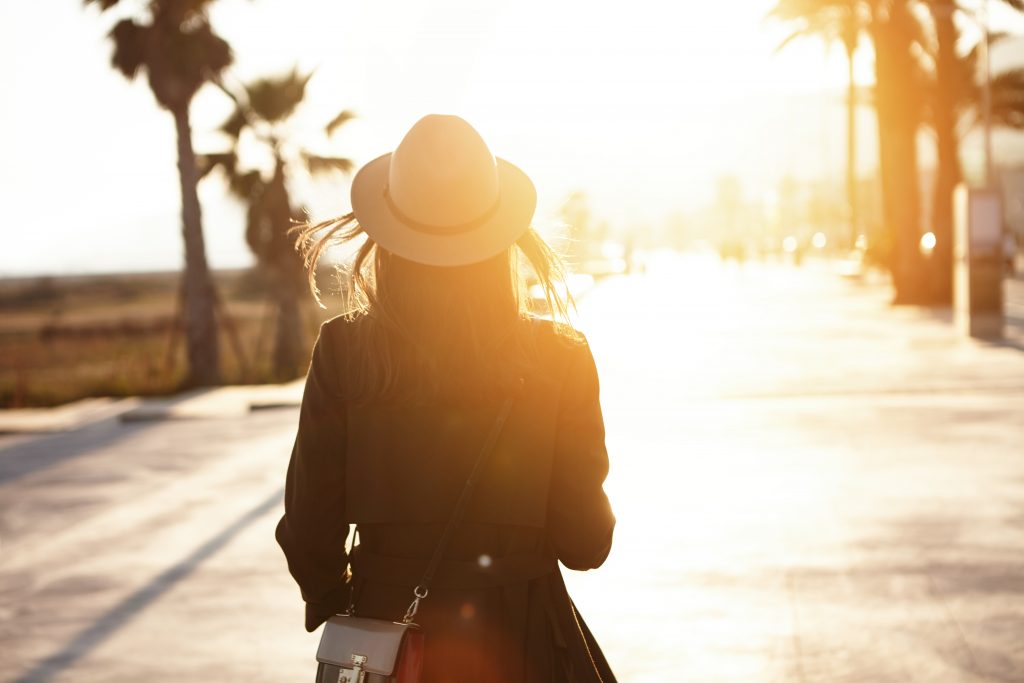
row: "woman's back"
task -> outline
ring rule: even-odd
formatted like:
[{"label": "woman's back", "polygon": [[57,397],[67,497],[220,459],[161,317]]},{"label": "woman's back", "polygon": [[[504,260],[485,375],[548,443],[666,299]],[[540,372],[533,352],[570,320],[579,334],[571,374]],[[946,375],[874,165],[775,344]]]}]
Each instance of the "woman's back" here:
[{"label": "woman's back", "polygon": [[[465,513],[416,617],[428,637],[422,681],[574,681],[613,680],[562,584],[557,562],[578,570],[600,566],[609,552],[615,520],[602,487],[608,468],[596,368],[586,340],[565,326],[525,315],[511,250],[461,266],[424,266],[379,248],[373,257],[371,277],[360,276],[373,244],[356,258],[354,282],[366,293],[364,312],[333,318],[322,325],[313,353],[287,478],[284,514],[276,534],[306,603],[306,629],[313,630],[332,614],[354,610],[357,615],[398,621],[405,612],[503,404],[512,396],[511,406]],[[554,298],[543,242],[531,231],[516,242],[541,274],[551,303]],[[355,524],[360,536],[350,555],[345,548],[349,526]]]}]

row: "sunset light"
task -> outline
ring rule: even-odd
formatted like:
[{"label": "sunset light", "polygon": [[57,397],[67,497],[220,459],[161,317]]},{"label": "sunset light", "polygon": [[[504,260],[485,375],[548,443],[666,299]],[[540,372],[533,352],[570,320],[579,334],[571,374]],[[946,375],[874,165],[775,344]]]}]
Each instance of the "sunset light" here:
[{"label": "sunset light", "polygon": [[219,683],[273,681],[432,683],[956,683],[1022,680],[1024,487],[1024,0],[736,0],[728,2],[537,0],[73,0],[0,3],[0,194],[5,242],[0,249],[0,680],[15,683]]},{"label": "sunset light", "polygon": [[[360,162],[367,161],[426,111],[459,112],[487,134],[497,155],[511,153],[538,179],[543,218],[551,219],[566,192],[588,190],[597,209],[611,220],[660,224],[674,211],[694,209],[713,199],[715,179],[723,173],[739,174],[750,197],[765,193],[784,175],[841,174],[845,64],[841,49],[824,50],[820,40],[799,41],[776,53],[788,29],[765,19],[772,2],[708,3],[696,14],[654,1],[636,3],[627,22],[621,8],[578,2],[337,3],[225,0],[211,6],[211,20],[232,43],[238,60],[230,79],[239,80],[298,67],[317,70],[301,118],[311,126],[342,106],[360,115],[338,139],[337,147]],[[35,98],[35,107],[0,111],[5,131],[18,130],[7,142],[9,159],[34,170],[32,131],[47,121],[52,148],[71,149],[86,129],[91,140],[108,140],[116,149],[69,157],[67,165],[46,170],[51,182],[78,198],[50,210],[51,231],[25,237],[30,245],[49,246],[62,269],[78,272],[103,267],[109,257],[91,252],[82,231],[63,227],[74,219],[129,235],[133,220],[154,220],[152,213],[111,216],[103,210],[123,187],[146,198],[145,206],[173,208],[174,193],[157,191],[162,184],[142,181],[167,174],[160,156],[174,142],[143,85],[130,87],[107,70],[104,37],[120,10],[99,18],[70,4],[60,28],[75,45],[96,49],[94,59],[58,60],[13,27],[43,18],[42,4],[18,8],[19,20],[4,22],[12,31],[3,49],[31,60],[42,78],[65,80],[78,90],[74,127],[55,124],[63,95],[18,78],[12,82],[11,99]],[[214,130],[231,104],[216,88],[206,87],[194,102],[196,146],[217,146]],[[319,217],[345,210],[345,186],[298,184],[304,199]],[[15,173],[0,191],[21,198],[18,207],[48,205],[28,174]],[[246,257],[238,238],[214,230],[214,261],[238,266]],[[170,268],[177,257],[169,236],[161,257],[126,241],[117,247],[127,256]],[[125,129],[107,116],[102,103],[119,98],[134,123]],[[215,200],[211,185],[207,212],[221,220],[237,220],[237,208]],[[870,49],[858,51],[857,82],[871,81]],[[77,179],[89,174],[109,179],[101,192],[81,190]],[[873,150],[865,136],[861,168],[872,168]],[[33,267],[24,262],[4,260],[0,267],[13,272]],[[19,221],[31,217],[19,208]],[[762,115],[753,124],[749,112]]]}]

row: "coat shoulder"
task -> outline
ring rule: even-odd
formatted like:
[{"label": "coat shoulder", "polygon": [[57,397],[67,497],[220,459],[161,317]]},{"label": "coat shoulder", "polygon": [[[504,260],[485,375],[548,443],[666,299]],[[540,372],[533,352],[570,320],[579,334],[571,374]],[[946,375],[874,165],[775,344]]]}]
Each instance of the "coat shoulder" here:
[{"label": "coat shoulder", "polygon": [[323,334],[325,330],[329,331],[330,335],[334,338],[344,337],[345,335],[350,334],[362,324],[366,317],[365,315],[357,315],[353,316],[345,314],[338,314],[323,321],[320,326],[320,333]]},{"label": "coat shoulder", "polygon": [[529,322],[533,331],[533,337],[540,360],[547,371],[555,370],[554,375],[562,379],[568,371],[582,363],[586,364],[592,357],[588,340],[583,332],[575,328],[563,327],[547,319],[530,317]]},{"label": "coat shoulder", "polygon": [[325,320],[320,324],[319,337],[322,343],[328,344],[336,357],[341,357],[346,348],[351,348],[358,332],[365,324],[366,316],[362,315],[351,316],[344,314],[339,314]]},{"label": "coat shoulder", "polygon": [[533,332],[533,336],[540,347],[555,354],[566,354],[583,353],[589,346],[588,341],[584,333],[575,327],[558,324],[549,319],[531,316],[525,319]]}]

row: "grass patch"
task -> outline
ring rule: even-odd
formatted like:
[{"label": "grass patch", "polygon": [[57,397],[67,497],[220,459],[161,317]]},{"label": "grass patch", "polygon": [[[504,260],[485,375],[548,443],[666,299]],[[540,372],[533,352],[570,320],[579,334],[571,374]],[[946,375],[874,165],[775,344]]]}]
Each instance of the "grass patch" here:
[{"label": "grass patch", "polygon": [[[185,341],[181,333],[172,346],[175,301],[179,278],[177,273],[143,273],[0,281],[0,408],[54,406],[82,398],[168,395],[181,390],[186,372]],[[277,310],[258,271],[249,269],[214,273],[225,311],[234,324],[242,351],[240,356],[223,324],[219,335],[223,384],[259,384],[283,380],[274,376],[271,362]],[[321,321],[340,312],[334,299],[325,299],[328,310],[317,308],[310,298],[303,306],[304,335],[311,348]]]}]

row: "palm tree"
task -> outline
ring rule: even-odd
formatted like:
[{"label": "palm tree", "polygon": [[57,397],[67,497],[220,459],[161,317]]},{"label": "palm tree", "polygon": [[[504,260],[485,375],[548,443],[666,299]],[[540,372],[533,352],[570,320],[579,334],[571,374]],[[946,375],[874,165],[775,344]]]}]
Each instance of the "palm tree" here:
[{"label": "palm tree", "polygon": [[769,17],[795,25],[793,32],[780,44],[779,50],[798,38],[817,36],[823,38],[828,44],[837,40],[842,43],[847,60],[847,153],[846,184],[849,233],[849,246],[853,245],[859,231],[856,167],[856,115],[857,91],[854,76],[854,56],[862,33],[867,29],[868,23],[867,7],[862,0],[778,0]]},{"label": "palm tree", "polygon": [[[188,373],[185,384],[189,386],[211,385],[220,382],[219,354],[215,313],[215,295],[206,257],[197,187],[199,175],[192,143],[189,106],[198,89],[232,63],[230,45],[211,30],[206,11],[211,0],[149,0],[138,5],[141,10],[138,17],[122,19],[113,28],[110,35],[114,45],[112,65],[130,80],[144,70],[157,103],[172,114],[176,125],[185,255],[183,285]],[[84,0],[86,5],[99,4],[101,13],[119,5],[119,0]]]},{"label": "palm tree", "polygon": [[[203,155],[200,159],[202,177],[219,168],[226,174],[231,191],[247,205],[246,239],[260,266],[269,275],[278,305],[278,321],[273,356],[274,373],[280,378],[289,379],[301,374],[303,361],[308,360],[308,350],[304,343],[300,307],[301,296],[307,282],[303,263],[288,232],[292,224],[306,216],[292,202],[288,186],[291,179],[298,174],[350,173],[355,163],[347,158],[316,153],[296,142],[297,126],[292,117],[303,101],[312,73],[303,75],[295,70],[282,76],[262,79],[235,89],[219,84],[235,103],[235,109],[220,129],[230,142],[228,151]],[[265,148],[272,163],[263,168],[246,165],[241,158],[243,146],[255,143]],[[345,109],[327,123],[323,130],[328,139],[344,124],[355,117],[351,111]]]},{"label": "palm tree", "polygon": [[[921,42],[921,28],[913,13],[913,0],[780,0],[769,16],[799,24],[791,38],[809,34],[823,35],[828,40],[841,40],[850,57],[862,33],[866,33],[875,50],[875,76],[874,101],[878,123],[879,152],[884,221],[889,244],[882,245],[882,252],[887,253],[895,290],[895,303],[920,303],[924,279],[919,248],[920,220],[916,135],[922,116],[921,66],[916,56]],[[850,124],[848,131],[848,200],[853,209],[852,218],[856,222],[855,132],[852,114],[856,97],[852,80],[852,63],[848,63],[849,88],[848,109]]]},{"label": "palm tree", "polygon": [[[977,48],[963,56],[956,54],[960,33],[955,21],[955,14],[962,9],[955,0],[923,0],[929,11],[933,25],[934,41],[932,46],[933,80],[930,101],[930,121],[935,132],[937,156],[936,180],[932,200],[932,228],[936,238],[932,295],[934,303],[949,304],[952,298],[953,240],[953,191],[962,178],[959,156],[959,136],[957,127],[963,113],[979,101],[976,84],[977,74]],[[993,96],[1004,100],[1014,98],[1011,77],[993,82]],[[1024,0],[1002,0],[1016,10],[1024,10]]]},{"label": "palm tree", "polygon": [[952,300],[953,235],[953,190],[961,179],[956,122],[955,94],[952,81],[957,65],[956,44],[959,33],[954,22],[955,0],[925,0],[934,25],[935,42],[933,58],[934,64],[934,81],[930,99],[930,119],[936,138],[937,167],[932,200],[932,230],[936,238],[933,256],[935,263],[932,294],[936,304]]}]

